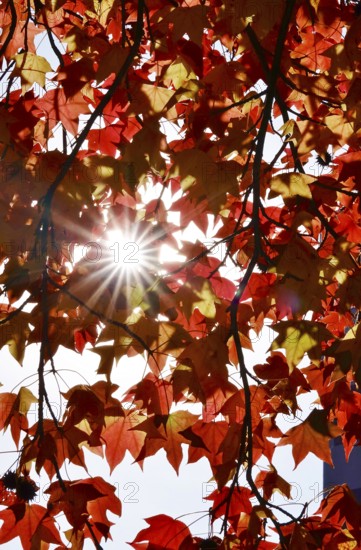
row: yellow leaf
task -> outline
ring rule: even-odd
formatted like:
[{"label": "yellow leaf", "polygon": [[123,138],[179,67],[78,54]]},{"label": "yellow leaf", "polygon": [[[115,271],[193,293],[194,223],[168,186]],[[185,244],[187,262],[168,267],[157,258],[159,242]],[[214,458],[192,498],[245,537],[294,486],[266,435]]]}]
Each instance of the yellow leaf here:
[{"label": "yellow leaf", "polygon": [[214,318],[216,314],[216,308],[215,304],[220,302],[214,293],[212,287],[208,280],[197,276],[186,283],[178,292],[176,296],[177,301],[182,305],[186,317],[189,318],[196,307],[206,318]]},{"label": "yellow leaf", "polygon": [[98,17],[99,22],[103,27],[105,26],[107,22],[108,16],[113,6],[114,2],[114,0],[94,0],[94,9]]},{"label": "yellow leaf", "polygon": [[285,136],[287,142],[293,142],[294,145],[297,146],[299,142],[301,137],[301,133],[299,129],[298,125],[296,121],[292,119],[290,119],[284,124],[283,124],[279,130],[282,134],[282,136]]},{"label": "yellow leaf", "polygon": [[166,88],[159,87],[155,84],[142,84],[141,86],[131,89],[131,94],[132,100],[130,108],[130,112],[137,114],[137,113],[142,114],[147,113],[150,115],[162,112],[171,98],[175,95],[175,90],[169,90]]},{"label": "yellow leaf", "polygon": [[310,0],[310,3],[311,5],[314,9],[317,14],[318,8],[318,7],[320,0]]},{"label": "yellow leaf", "polygon": [[275,176],[271,180],[270,186],[271,190],[269,197],[271,199],[280,195],[284,198],[292,197],[297,195],[312,199],[312,194],[308,186],[315,181],[316,177],[300,173],[284,173]]},{"label": "yellow leaf", "polygon": [[18,76],[21,78],[22,92],[24,93],[30,89],[35,83],[40,85],[43,89],[45,86],[45,73],[53,71],[47,60],[43,57],[30,52],[18,53],[14,56],[16,65],[12,74],[14,76]]},{"label": "yellow leaf", "polygon": [[38,402],[38,400],[29,389],[25,387],[21,387],[17,397],[17,400],[15,406],[18,411],[24,415],[28,415],[27,414],[32,404]]},{"label": "yellow leaf", "polygon": [[272,327],[278,334],[277,338],[271,344],[270,350],[275,350],[281,348],[285,348],[287,361],[291,373],[307,353],[310,359],[319,360],[322,353],[322,342],[334,337],[324,326],[319,323],[308,321],[282,321]]},{"label": "yellow leaf", "polygon": [[197,78],[189,64],[184,61],[181,57],[177,57],[177,58],[167,69],[164,75],[163,81],[167,87],[172,83],[175,89],[178,90],[186,81]]},{"label": "yellow leaf", "polygon": [[65,4],[66,0],[45,0],[45,5],[46,9],[53,13],[57,10],[58,10]]}]

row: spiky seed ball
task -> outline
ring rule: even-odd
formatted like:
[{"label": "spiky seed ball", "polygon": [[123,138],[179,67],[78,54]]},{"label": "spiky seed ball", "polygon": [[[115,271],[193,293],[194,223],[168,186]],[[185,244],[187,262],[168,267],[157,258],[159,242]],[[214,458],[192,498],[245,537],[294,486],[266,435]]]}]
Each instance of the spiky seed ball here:
[{"label": "spiky seed ball", "polygon": [[18,476],[17,476],[16,472],[13,471],[9,471],[5,473],[1,479],[4,485],[7,489],[16,489]]},{"label": "spiky seed ball", "polygon": [[36,485],[34,481],[21,476],[17,479],[16,492],[18,498],[28,502],[34,499],[36,495],[37,490],[38,490]]}]

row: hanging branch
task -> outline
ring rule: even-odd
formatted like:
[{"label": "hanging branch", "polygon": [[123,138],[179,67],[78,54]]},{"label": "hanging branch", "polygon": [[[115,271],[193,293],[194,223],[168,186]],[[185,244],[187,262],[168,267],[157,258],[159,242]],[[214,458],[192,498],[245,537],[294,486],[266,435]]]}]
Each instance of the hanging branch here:
[{"label": "hanging branch", "polygon": [[[269,123],[272,116],[273,103],[277,94],[276,86],[279,76],[284,42],[296,0],[289,0],[286,5],[279,32],[272,65],[268,77],[268,84],[260,128],[258,133],[252,172],[253,205],[252,216],[252,226],[254,233],[254,249],[252,257],[230,306],[231,330],[235,343],[245,398],[245,411],[239,460],[246,461],[246,479],[260,504],[264,508],[268,508],[269,504],[262,496],[254,482],[252,473],[253,463],[253,443],[251,394],[241,341],[239,336],[237,319],[239,303],[247,285],[260,259],[264,255],[262,247],[262,237],[260,229],[259,216],[262,208],[261,197],[261,170],[266,136]],[[223,526],[227,525],[231,499],[236,485],[241,466],[239,462],[228,496],[227,506]],[[285,549],[285,540],[279,523],[272,515],[271,519],[279,535],[282,546]],[[250,24],[245,31],[249,34]],[[295,519],[291,514],[291,518]]]}]

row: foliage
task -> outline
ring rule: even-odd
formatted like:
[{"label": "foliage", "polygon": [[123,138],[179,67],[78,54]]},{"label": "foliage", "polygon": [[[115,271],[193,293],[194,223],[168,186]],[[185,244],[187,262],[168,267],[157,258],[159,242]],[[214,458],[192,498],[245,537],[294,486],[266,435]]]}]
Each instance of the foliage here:
[{"label": "foliage", "polygon": [[[191,532],[194,526],[165,514],[152,516],[130,546],[163,550],[214,548],[251,549],[355,548],[361,545],[360,508],[346,484],[326,492],[318,510],[310,516],[306,502],[299,516],[270,500],[276,491],[292,502],[289,483],[278,473],[272,457],[277,446],[291,445],[296,467],[310,452],[331,465],[330,439],[341,436],[347,459],[361,438],[360,290],[361,192],[360,164],[361,19],[359,3],[345,0],[275,0],[271,2],[197,0],[10,0],[0,5],[2,74],[1,127],[0,251],[2,292],[0,341],[21,365],[27,346],[38,342],[37,393],[24,386],[18,392],[1,392],[0,430],[9,428],[18,452],[17,463],[1,475],[0,545],[19,536],[24,550],[81,549],[88,538],[100,550],[111,535],[109,512],[121,515],[121,505],[112,485],[88,472],[85,449],[103,457],[113,472],[128,451],[139,465],[163,449],[170,464],[178,473],[185,450],[190,463],[206,458],[218,487],[209,497],[209,519],[222,529],[205,541]],[[79,354],[90,347],[99,357],[97,383],[71,386],[59,373],[57,352],[63,346]],[[265,364],[247,365],[244,352],[268,325],[276,332]],[[135,355],[147,362],[144,377],[132,387],[125,388],[115,364]],[[294,417],[302,406],[302,394],[315,391],[317,407],[284,434],[279,423],[280,414]],[[48,379],[56,378],[67,408],[60,419],[53,409]],[[50,481],[47,506],[31,503],[37,490],[37,475]],[[177,250],[184,258],[160,257],[159,250]],[[34,425],[28,413],[35,402],[39,415]],[[56,520],[64,515],[69,527],[63,534]],[[67,475],[69,463],[80,473],[76,480]],[[123,235],[116,248],[111,241],[115,231]]]}]

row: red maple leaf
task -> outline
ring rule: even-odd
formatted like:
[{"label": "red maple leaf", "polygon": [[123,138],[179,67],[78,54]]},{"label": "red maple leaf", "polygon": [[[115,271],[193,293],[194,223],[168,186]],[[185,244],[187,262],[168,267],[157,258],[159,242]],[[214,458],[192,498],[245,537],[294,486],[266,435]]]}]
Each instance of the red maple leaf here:
[{"label": "red maple leaf", "polygon": [[50,131],[54,128],[59,121],[64,125],[65,129],[75,136],[78,132],[79,116],[89,113],[89,105],[85,100],[83,95],[80,91],[69,97],[68,99],[63,88],[57,88],[47,92],[42,98],[37,100],[35,104],[37,110],[34,110],[34,114],[38,113],[38,116],[45,116],[48,121]]}]

